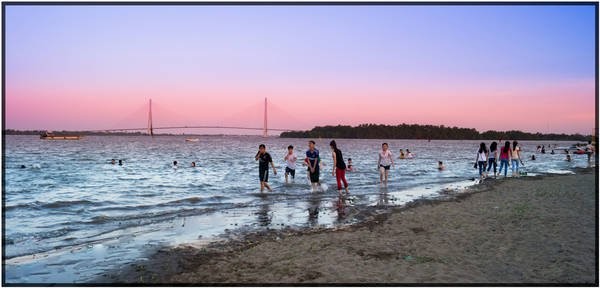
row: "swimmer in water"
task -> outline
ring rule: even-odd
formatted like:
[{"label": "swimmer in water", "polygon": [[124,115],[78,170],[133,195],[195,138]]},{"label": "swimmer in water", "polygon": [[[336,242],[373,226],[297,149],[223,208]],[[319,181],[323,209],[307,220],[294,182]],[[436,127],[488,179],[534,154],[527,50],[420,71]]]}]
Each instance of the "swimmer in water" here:
[{"label": "swimmer in water", "polygon": [[413,154],[408,150],[410,149],[406,149],[406,158],[410,158],[409,159],[413,158]]},{"label": "swimmer in water", "polygon": [[445,166],[444,166],[442,161],[438,161],[438,169],[439,171],[443,171],[445,168]]},{"label": "swimmer in water", "polygon": [[532,155],[531,158],[531,160],[535,161],[536,159],[535,155]]},{"label": "swimmer in water", "polygon": [[571,160],[571,156],[572,155],[568,154],[566,156],[566,161],[571,162],[572,158]]},{"label": "swimmer in water", "polygon": [[21,169],[25,169],[27,167],[25,165],[21,165],[20,167]]},{"label": "swimmer in water", "polygon": [[405,159],[405,155],[403,149],[399,149],[401,150],[398,152],[400,152],[399,159]]},{"label": "swimmer in water", "polygon": [[195,162],[191,162],[191,167],[196,167],[196,163]]},{"label": "swimmer in water", "polygon": [[119,158],[118,165],[121,166],[123,165],[123,161],[120,159]]},{"label": "swimmer in water", "polygon": [[354,171],[353,165],[352,162],[352,158],[348,158],[347,169],[347,170],[351,172]]},{"label": "swimmer in water", "polygon": [[111,162],[112,165],[115,165],[116,164],[116,160],[114,159],[112,159]]},{"label": "swimmer in water", "polygon": [[178,168],[177,164],[179,163],[177,161],[173,161],[173,169],[177,169]]}]

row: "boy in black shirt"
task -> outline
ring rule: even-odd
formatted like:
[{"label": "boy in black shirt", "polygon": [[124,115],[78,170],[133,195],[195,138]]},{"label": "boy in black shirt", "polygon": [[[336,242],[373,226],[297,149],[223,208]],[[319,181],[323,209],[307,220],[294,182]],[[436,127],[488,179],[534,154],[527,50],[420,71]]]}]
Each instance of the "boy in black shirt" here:
[{"label": "boy in black shirt", "polygon": [[265,186],[271,193],[272,189],[268,184],[268,174],[269,166],[268,168],[269,162],[273,169],[273,174],[277,175],[276,169],[273,163],[272,158],[270,154],[266,152],[266,147],[263,143],[259,145],[259,150],[254,159],[259,161],[259,173],[260,187],[261,185],[260,191],[263,192]]}]

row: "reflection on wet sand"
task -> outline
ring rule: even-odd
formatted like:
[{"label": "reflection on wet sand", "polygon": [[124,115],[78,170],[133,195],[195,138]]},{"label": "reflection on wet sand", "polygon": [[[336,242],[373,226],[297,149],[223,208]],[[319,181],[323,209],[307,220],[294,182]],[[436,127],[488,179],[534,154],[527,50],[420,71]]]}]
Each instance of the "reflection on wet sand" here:
[{"label": "reflection on wet sand", "polygon": [[268,226],[270,225],[272,221],[273,213],[272,213],[269,200],[265,197],[262,200],[258,210],[255,214],[257,215],[257,219],[259,226]]},{"label": "reflection on wet sand", "polygon": [[340,193],[338,196],[337,202],[335,204],[336,212],[337,210],[338,221],[342,220],[346,217],[347,213],[347,199],[345,195]]},{"label": "reflection on wet sand", "polygon": [[389,198],[388,191],[387,187],[382,187],[380,190],[379,196],[378,198],[377,207],[385,207],[389,206]]},{"label": "reflection on wet sand", "polygon": [[321,202],[322,194],[321,192],[312,192],[309,197],[308,202],[308,223],[311,227],[318,224],[318,215],[320,207]]}]

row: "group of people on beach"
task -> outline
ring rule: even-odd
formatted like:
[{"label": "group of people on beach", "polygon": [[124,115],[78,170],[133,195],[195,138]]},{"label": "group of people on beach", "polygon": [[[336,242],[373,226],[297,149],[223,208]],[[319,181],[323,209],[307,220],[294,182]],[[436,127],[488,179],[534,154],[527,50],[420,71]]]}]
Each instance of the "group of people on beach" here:
[{"label": "group of people on beach", "polygon": [[[349,194],[348,183],[346,177],[346,171],[356,171],[352,163],[352,159],[348,157],[348,163],[344,162],[343,152],[339,149],[335,140],[331,140],[329,144],[332,154],[332,176],[336,177],[337,189],[340,194],[343,190]],[[320,171],[323,165],[318,149],[315,146],[316,142],[310,139],[302,165],[307,167],[307,175],[313,191],[321,189],[320,182]],[[260,144],[259,149],[255,156],[255,160],[259,162],[259,172],[260,190],[262,193],[266,187],[270,192],[272,189],[268,183],[269,173],[269,165],[273,169],[273,173],[277,176],[277,170],[273,162],[272,156],[267,152],[265,144]],[[394,158],[387,143],[383,143],[381,151],[378,154],[377,168],[380,175],[380,185],[387,186],[389,171],[394,165]],[[287,184],[289,178],[295,179],[296,162],[298,158],[295,153],[293,145],[288,145],[288,152],[283,159],[286,163],[285,172],[285,180]],[[409,159],[414,157],[412,153],[406,148],[406,155],[402,149],[400,149],[400,159]],[[440,166],[440,170],[444,169],[441,161]]]},{"label": "group of people on beach", "polygon": [[[498,143],[495,141],[491,143],[489,150],[487,148],[484,142],[480,143],[479,149],[477,152],[476,159],[474,167],[479,169],[479,175],[481,179],[486,178],[492,167],[493,167],[494,178],[502,173],[502,169],[504,168],[504,175],[506,178],[509,164],[510,162],[512,165],[512,176],[519,176],[519,164],[523,165],[520,148],[517,141],[513,141],[512,147],[510,141],[505,141],[504,146],[498,149]],[[500,166],[498,172],[497,169],[498,158],[500,161]]]},{"label": "group of people on beach", "polygon": [[[311,140],[308,143],[308,149],[302,165],[307,167],[308,176],[313,190],[320,190],[320,181],[321,159],[319,154],[319,150],[315,147],[315,141]],[[332,176],[336,177],[338,187],[338,191],[342,191],[342,183],[347,194],[348,192],[348,183],[345,176],[346,170],[353,169],[351,164],[351,159],[347,159],[350,164],[346,165],[341,150],[337,148],[337,143],[332,139],[330,145],[332,152],[333,164]],[[269,171],[269,165],[271,166],[275,175],[277,175],[277,171],[270,154],[266,150],[266,146],[260,143],[259,149],[255,156],[255,160],[259,162],[259,171],[260,191],[263,192],[265,187],[270,191],[273,191],[268,183]],[[295,179],[296,162],[298,158],[295,154],[293,145],[288,145],[288,153],[283,157],[286,163],[285,172],[285,180],[288,184],[288,177]]]},{"label": "group of people on beach", "polygon": [[[493,166],[494,177],[499,176],[504,168],[504,175],[506,178],[509,162],[512,166],[512,176],[519,177],[519,164],[524,165],[521,155],[521,151],[517,141],[513,141],[511,146],[510,141],[505,141],[503,148],[498,149],[498,143],[494,141],[491,144],[489,150],[487,148],[484,142],[481,143],[476,156],[476,161],[474,167],[479,169],[479,175],[481,179],[485,179]],[[590,140],[585,148],[576,150],[583,152],[577,154],[587,154],[589,163],[591,161],[591,157],[594,153],[594,147]],[[536,151],[545,155],[545,145],[538,145]],[[566,158],[565,160],[570,162],[572,159],[569,150],[565,149]],[[549,149],[552,149],[550,154],[555,154],[554,149],[557,146],[548,145]],[[500,168],[498,172],[496,171],[498,158],[500,161]],[[535,155],[531,155],[531,160],[536,160]]]}]

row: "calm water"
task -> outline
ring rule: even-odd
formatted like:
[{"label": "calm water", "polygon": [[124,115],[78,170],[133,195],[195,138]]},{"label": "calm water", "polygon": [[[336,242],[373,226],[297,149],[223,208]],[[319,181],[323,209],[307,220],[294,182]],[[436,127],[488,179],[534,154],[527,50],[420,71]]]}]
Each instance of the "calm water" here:
[{"label": "calm water", "polygon": [[[86,137],[80,141],[42,141],[36,136],[6,136],[5,159],[5,185],[4,190],[6,274],[6,282],[79,282],[88,281],[108,270],[133,261],[160,247],[200,241],[213,241],[226,232],[268,228],[330,226],[347,224],[353,220],[339,213],[335,180],[331,175],[331,154],[328,148],[328,140],[317,140],[317,147],[325,164],[321,177],[325,193],[311,193],[305,170],[298,164],[295,183],[286,186],[283,179],[285,149],[290,143],[297,148],[297,154],[302,160],[307,146],[305,139],[287,139],[246,136],[201,136],[199,142],[184,142],[185,136],[141,137]],[[387,140],[396,159],[400,148],[409,148],[415,159],[397,160],[396,168],[390,172],[390,182],[386,190],[380,190],[376,161],[382,140],[337,140],[346,158],[351,157],[357,171],[347,173],[352,198],[347,207],[373,206],[383,209],[388,206],[403,204],[420,197],[435,197],[441,189],[462,187],[473,184],[478,172],[472,166],[479,141]],[[521,142],[525,157],[536,154],[537,161],[525,160],[528,174],[567,173],[574,167],[587,167],[586,155],[574,155],[571,163],[564,161],[565,154],[552,155],[535,153],[536,145],[550,143],[568,147],[572,142],[537,142]],[[270,174],[270,182],[275,191],[264,195],[259,192],[257,163],[253,159],[259,143],[265,143],[278,169],[278,175]],[[443,160],[448,170],[439,173],[436,168],[438,160]],[[111,158],[124,159],[124,166],[108,164]],[[318,217],[310,216],[308,210],[318,208]],[[172,169],[173,159],[181,163],[178,169]],[[188,167],[193,160],[199,165],[195,168]]]}]

